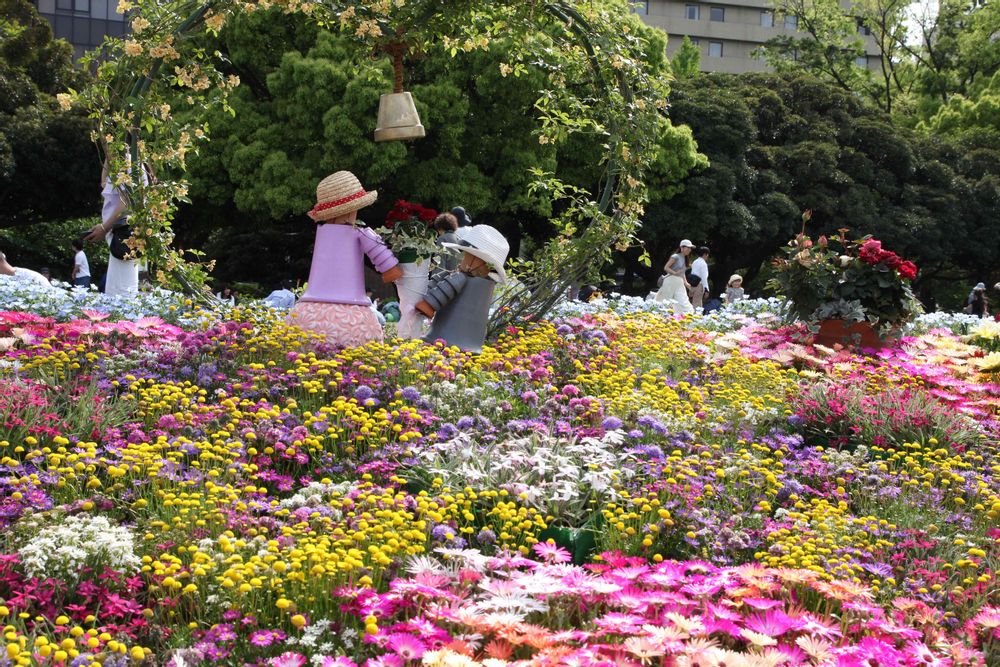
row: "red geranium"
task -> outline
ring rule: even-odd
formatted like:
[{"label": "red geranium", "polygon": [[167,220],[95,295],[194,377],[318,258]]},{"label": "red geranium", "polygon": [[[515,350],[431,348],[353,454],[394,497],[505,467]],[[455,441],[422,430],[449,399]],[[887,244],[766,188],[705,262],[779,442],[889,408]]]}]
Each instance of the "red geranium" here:
[{"label": "red geranium", "polygon": [[899,265],[898,270],[900,277],[906,280],[912,280],[916,277],[918,269],[916,265],[911,261],[906,260]]},{"label": "red geranium", "polygon": [[391,229],[399,222],[410,221],[420,221],[429,224],[437,217],[438,211],[421,205],[403,200],[397,200],[396,204],[388,213],[385,219],[385,226]]}]

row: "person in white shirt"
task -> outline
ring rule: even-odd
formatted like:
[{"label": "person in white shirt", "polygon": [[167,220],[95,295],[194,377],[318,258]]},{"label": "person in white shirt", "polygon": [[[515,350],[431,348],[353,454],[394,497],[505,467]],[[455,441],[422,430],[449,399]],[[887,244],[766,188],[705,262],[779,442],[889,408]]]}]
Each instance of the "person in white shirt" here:
[{"label": "person in white shirt", "polygon": [[71,246],[75,249],[74,262],[71,274],[71,283],[76,286],[89,287],[91,282],[91,276],[88,259],[84,251],[84,245],[82,239],[74,239]]},{"label": "person in white shirt", "polygon": [[707,261],[711,250],[705,246],[700,246],[694,253],[696,257],[691,266],[691,271],[692,275],[698,276],[700,280],[697,285],[693,285],[690,291],[690,301],[696,312],[700,312],[703,307],[703,301],[705,294],[709,293],[709,271]]},{"label": "person in white shirt", "polygon": [[10,279],[29,282],[34,282],[49,289],[54,289],[51,284],[41,273],[25,268],[14,267],[9,264],[4,253],[0,251],[0,276],[6,276]]}]

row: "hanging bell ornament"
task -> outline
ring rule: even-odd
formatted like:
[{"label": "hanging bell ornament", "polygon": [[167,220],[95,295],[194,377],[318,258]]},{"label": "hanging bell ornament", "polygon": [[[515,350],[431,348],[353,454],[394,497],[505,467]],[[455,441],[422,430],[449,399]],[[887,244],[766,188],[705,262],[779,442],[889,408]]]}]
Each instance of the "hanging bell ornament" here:
[{"label": "hanging bell ornament", "polygon": [[374,140],[378,142],[408,140],[425,137],[425,128],[421,123],[410,92],[396,92],[381,95],[378,117],[378,125],[374,134]]}]

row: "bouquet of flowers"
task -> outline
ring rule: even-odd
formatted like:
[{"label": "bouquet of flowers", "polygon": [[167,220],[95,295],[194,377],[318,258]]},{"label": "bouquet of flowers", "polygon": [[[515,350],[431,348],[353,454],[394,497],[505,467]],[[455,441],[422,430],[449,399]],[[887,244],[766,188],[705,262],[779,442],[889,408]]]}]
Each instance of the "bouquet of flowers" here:
[{"label": "bouquet of flowers", "polygon": [[803,230],[784,250],[785,257],[775,260],[775,276],[768,284],[790,302],[790,314],[802,320],[813,322],[834,319],[869,322],[881,337],[897,329],[922,311],[909,285],[918,273],[915,264],[882,247],[881,241],[868,236],[854,240],[847,238],[845,229],[830,239],[821,235],[816,243],[805,234],[804,227],[811,215],[808,210],[803,216]]},{"label": "bouquet of flowers", "polygon": [[401,262],[406,263],[415,262],[432,257],[440,252],[440,247],[435,244],[435,234],[431,224],[438,214],[436,210],[403,200],[398,200],[385,219],[384,226],[376,230]]}]

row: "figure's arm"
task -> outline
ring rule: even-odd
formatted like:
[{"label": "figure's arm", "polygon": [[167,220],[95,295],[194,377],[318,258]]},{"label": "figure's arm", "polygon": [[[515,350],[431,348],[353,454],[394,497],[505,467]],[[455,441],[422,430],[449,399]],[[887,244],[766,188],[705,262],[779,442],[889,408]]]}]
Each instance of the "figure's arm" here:
[{"label": "figure's arm", "polygon": [[369,257],[378,272],[382,274],[384,283],[390,283],[402,277],[402,271],[399,267],[398,259],[375,232],[365,226],[356,228],[358,233],[362,251]]},{"label": "figure's arm", "polygon": [[432,283],[423,299],[414,307],[420,312],[429,318],[434,317],[435,313],[456,298],[464,288],[468,279],[466,274],[460,272],[447,275]]},{"label": "figure's arm", "polygon": [[88,233],[84,238],[85,241],[96,241],[103,240],[111,229],[127,224],[127,219],[124,217],[127,211],[127,204],[124,198],[120,198],[116,206],[109,217],[113,221],[108,223],[100,223],[91,228]]}]

